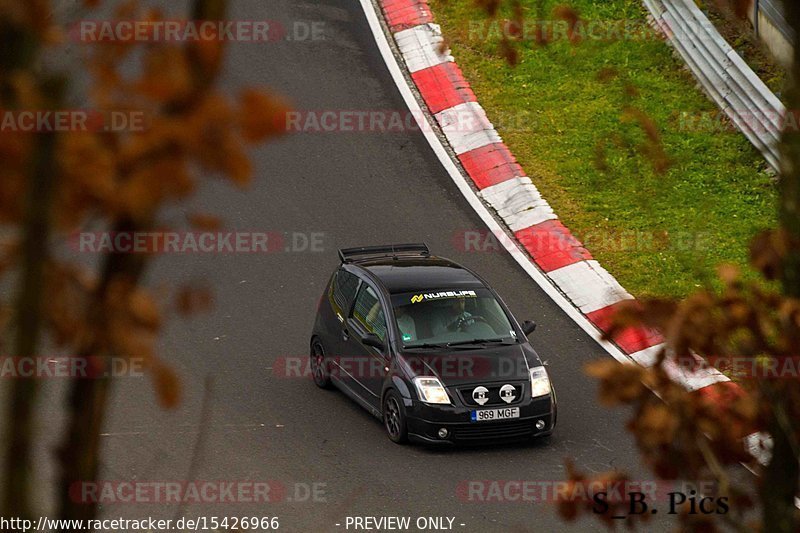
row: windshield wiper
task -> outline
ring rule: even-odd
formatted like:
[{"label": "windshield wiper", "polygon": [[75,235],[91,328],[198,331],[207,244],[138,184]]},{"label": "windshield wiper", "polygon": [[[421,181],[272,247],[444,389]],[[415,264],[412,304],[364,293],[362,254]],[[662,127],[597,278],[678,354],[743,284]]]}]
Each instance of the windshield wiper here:
[{"label": "windshield wiper", "polygon": [[418,349],[430,349],[445,350],[451,348],[470,348],[465,344],[475,344],[472,341],[468,343],[426,343],[417,345],[405,346],[403,347],[407,350]]},{"label": "windshield wiper", "polygon": [[443,349],[447,348],[447,344],[435,343],[422,343],[424,344],[406,345],[403,347],[406,349],[415,349],[419,348],[428,349]]},{"label": "windshield wiper", "polygon": [[506,339],[501,338],[499,339],[474,339],[463,341],[451,342],[447,343],[448,347],[456,346],[473,344],[480,345],[487,344],[500,343],[506,345],[517,344],[514,342],[507,342]]}]

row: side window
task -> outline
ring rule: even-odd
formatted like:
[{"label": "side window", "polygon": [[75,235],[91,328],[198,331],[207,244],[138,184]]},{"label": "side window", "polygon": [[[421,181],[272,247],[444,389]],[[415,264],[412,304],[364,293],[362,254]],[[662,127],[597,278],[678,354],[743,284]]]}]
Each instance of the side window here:
[{"label": "side window", "polygon": [[344,270],[339,269],[335,276],[333,284],[333,298],[336,305],[343,314],[347,313],[355,295],[359,280],[356,276]]},{"label": "side window", "polygon": [[387,325],[384,312],[377,295],[372,288],[364,284],[358,294],[353,311],[353,317],[361,323],[367,331],[374,333],[383,341],[385,341]]}]

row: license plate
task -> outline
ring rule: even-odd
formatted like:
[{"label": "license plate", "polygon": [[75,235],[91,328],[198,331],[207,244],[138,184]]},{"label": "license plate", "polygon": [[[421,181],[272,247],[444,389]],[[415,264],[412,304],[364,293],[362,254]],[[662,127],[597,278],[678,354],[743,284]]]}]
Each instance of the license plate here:
[{"label": "license plate", "polygon": [[497,409],[475,410],[471,410],[471,419],[473,422],[488,421],[501,420],[519,418],[520,414],[519,407],[512,408]]}]

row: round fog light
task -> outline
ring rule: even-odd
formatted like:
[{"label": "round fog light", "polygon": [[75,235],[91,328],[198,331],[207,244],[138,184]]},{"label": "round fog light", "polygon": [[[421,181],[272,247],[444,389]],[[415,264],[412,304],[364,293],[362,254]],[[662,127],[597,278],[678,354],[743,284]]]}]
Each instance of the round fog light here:
[{"label": "round fog light", "polygon": [[545,426],[545,422],[542,420],[537,420],[535,424],[536,429],[538,430],[542,430]]},{"label": "round fog light", "polygon": [[440,428],[438,431],[438,436],[443,439],[447,437],[449,433],[447,429],[445,428]]}]

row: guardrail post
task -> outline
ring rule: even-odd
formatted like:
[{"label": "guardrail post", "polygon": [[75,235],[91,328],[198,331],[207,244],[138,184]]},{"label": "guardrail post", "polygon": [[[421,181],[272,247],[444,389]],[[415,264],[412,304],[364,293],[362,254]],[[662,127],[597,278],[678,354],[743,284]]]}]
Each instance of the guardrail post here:
[{"label": "guardrail post", "polygon": [[754,4],[753,23],[756,37],[759,37],[759,24],[760,4],[760,0],[754,0]]}]

